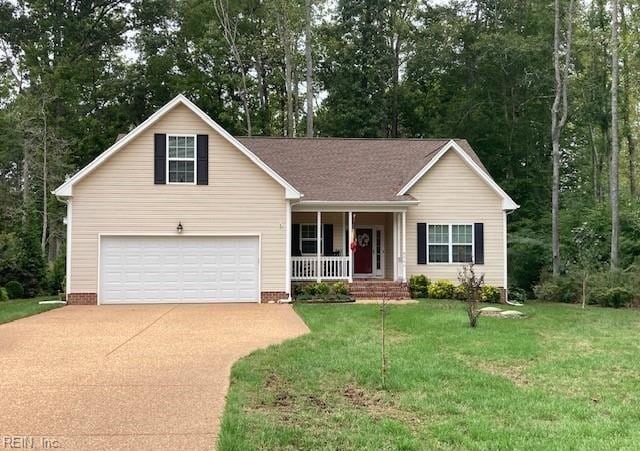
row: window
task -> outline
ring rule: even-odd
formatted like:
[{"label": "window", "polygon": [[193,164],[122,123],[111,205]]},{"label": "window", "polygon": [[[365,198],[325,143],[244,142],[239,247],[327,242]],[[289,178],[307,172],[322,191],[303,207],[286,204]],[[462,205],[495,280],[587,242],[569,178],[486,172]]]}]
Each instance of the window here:
[{"label": "window", "polygon": [[[316,238],[317,234],[317,224],[300,224],[300,230],[301,252],[304,254],[317,254],[317,242]],[[322,246],[322,239],[321,241],[321,248]]]},{"label": "window", "polygon": [[428,247],[429,263],[449,263],[449,225],[429,225],[428,240]]},{"label": "window", "polygon": [[187,183],[191,184],[195,183],[195,171],[196,163],[195,136],[190,136],[168,135],[167,156],[167,161],[168,183]]},{"label": "window", "polygon": [[428,263],[469,263],[473,262],[473,226],[469,224],[429,224],[428,229]]}]

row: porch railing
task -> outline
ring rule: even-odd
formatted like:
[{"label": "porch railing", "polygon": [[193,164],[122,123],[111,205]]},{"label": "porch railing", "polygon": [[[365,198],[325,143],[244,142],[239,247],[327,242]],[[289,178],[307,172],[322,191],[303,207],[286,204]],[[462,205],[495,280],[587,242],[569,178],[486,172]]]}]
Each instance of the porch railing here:
[{"label": "porch railing", "polygon": [[292,280],[307,280],[328,279],[332,280],[345,279],[349,278],[349,256],[321,256],[319,262],[320,266],[318,269],[318,261],[317,256],[298,256],[296,257],[291,257],[292,270],[291,275]]}]

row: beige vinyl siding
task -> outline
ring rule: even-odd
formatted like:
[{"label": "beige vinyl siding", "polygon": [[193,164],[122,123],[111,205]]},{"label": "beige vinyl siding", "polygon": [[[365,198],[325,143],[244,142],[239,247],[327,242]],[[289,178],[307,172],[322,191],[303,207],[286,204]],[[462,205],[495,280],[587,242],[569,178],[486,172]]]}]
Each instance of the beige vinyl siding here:
[{"label": "beige vinyl siding", "polygon": [[[261,291],[285,291],[286,205],[284,189],[280,185],[185,106],[179,105],[73,187],[72,232],[71,292],[97,292],[98,234],[176,234],[176,226],[180,220],[184,228],[183,235],[214,234],[261,234]],[[177,134],[209,134],[209,185],[154,185],[154,133]]]},{"label": "beige vinyl siding", "polygon": [[420,201],[418,205],[409,207],[407,214],[407,277],[416,274],[424,274],[432,280],[446,279],[457,283],[457,276],[462,264],[417,264],[417,223],[484,223],[484,264],[475,266],[484,275],[486,283],[502,287],[504,283],[504,215],[501,197],[468,166],[457,153],[449,150],[408,193]]}]

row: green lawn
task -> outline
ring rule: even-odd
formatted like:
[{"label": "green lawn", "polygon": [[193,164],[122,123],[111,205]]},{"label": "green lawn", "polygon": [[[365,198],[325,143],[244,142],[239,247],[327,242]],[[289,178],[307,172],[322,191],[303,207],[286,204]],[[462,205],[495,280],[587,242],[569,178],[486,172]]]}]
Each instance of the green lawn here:
[{"label": "green lawn", "polygon": [[636,450],[640,441],[640,311],[625,309],[582,308],[560,304],[536,304],[523,307],[528,319],[480,318],[479,329],[468,329],[463,304],[452,301],[425,301],[418,304],[391,307],[388,317],[388,390],[382,390],[380,376],[379,311],[376,305],[308,305],[295,307],[313,333],[248,356],[235,365],[219,440],[221,450],[280,449],[346,450],[357,449],[586,450]]},{"label": "green lawn", "polygon": [[46,296],[29,299],[18,299],[7,302],[0,302],[0,324],[5,323],[59,307],[62,304],[48,304],[42,305],[38,304],[39,301],[50,300],[57,300],[58,296]]}]

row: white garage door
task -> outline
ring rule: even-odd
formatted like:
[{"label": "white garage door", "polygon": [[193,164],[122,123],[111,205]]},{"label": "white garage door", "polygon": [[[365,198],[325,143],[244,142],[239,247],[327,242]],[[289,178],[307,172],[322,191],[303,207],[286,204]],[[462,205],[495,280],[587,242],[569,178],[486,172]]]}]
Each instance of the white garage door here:
[{"label": "white garage door", "polygon": [[206,302],[256,302],[259,298],[259,250],[258,237],[182,237],[102,236],[101,240],[100,259],[100,302],[107,304],[123,303],[181,302],[185,303]]}]

